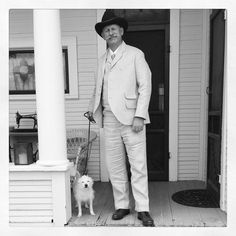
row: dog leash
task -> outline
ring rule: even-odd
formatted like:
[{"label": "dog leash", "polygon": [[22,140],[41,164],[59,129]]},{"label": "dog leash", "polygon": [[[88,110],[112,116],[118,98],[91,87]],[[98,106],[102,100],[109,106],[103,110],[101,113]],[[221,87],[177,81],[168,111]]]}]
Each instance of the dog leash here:
[{"label": "dog leash", "polygon": [[83,174],[83,175],[87,175],[88,172],[87,167],[88,160],[89,156],[89,152],[90,138],[90,126],[92,122],[93,124],[96,123],[96,122],[93,117],[94,116],[91,116],[89,112],[85,112],[87,113],[84,113],[84,116],[88,119],[89,123],[88,128],[88,137],[87,152],[85,164],[85,168]]}]

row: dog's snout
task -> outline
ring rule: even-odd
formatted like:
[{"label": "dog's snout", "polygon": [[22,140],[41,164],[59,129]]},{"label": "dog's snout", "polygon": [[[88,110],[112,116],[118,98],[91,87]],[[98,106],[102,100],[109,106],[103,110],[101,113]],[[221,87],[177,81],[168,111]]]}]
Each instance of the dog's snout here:
[{"label": "dog's snout", "polygon": [[86,189],[88,186],[88,184],[83,185],[85,186]]}]

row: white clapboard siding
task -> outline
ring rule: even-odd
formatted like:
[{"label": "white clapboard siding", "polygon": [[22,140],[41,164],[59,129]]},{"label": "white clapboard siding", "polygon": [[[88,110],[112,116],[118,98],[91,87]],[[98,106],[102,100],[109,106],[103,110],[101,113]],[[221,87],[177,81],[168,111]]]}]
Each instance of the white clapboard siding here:
[{"label": "white clapboard siding", "polygon": [[94,72],[96,71],[97,63],[97,59],[91,59],[85,58],[87,59],[80,59],[78,60],[78,64],[79,72]]},{"label": "white clapboard siding", "polygon": [[46,217],[40,216],[31,216],[23,217],[13,216],[11,217],[10,218],[10,224],[13,223],[39,223],[37,222],[46,223],[50,223],[52,219],[50,216],[44,216]]},{"label": "white clapboard siding", "polygon": [[78,58],[81,59],[85,58],[85,59],[89,57],[90,58],[96,58],[97,54],[97,49],[96,45],[80,45],[77,47],[78,53]]},{"label": "white clapboard siding", "polygon": [[191,26],[187,25],[183,25],[182,23],[180,30],[181,38],[183,40],[187,40],[191,39],[190,40],[194,38],[195,40],[197,39],[201,39],[202,30],[199,26],[199,25],[194,26],[190,25]]},{"label": "white clapboard siding", "polygon": [[178,180],[184,180],[199,179],[200,148],[200,135],[201,119],[200,121],[201,113],[201,104],[202,66],[202,54],[203,20],[203,14],[202,10],[192,9],[194,10],[180,10],[180,46],[179,69],[179,111],[178,120],[179,124],[178,135]]},{"label": "white clapboard siding", "polygon": [[26,203],[28,204],[14,204],[9,206],[9,210],[50,210],[52,209],[52,205],[50,204],[30,204]]},{"label": "white clapboard siding", "polygon": [[62,18],[72,18],[80,16],[81,17],[96,17],[96,11],[87,9],[88,10],[78,9],[70,9],[66,10],[66,9],[62,11],[61,10],[60,14]]},{"label": "white clapboard siding", "polygon": [[[88,128],[88,121],[83,115],[87,110],[88,106],[95,84],[95,77],[97,66],[97,35],[94,29],[97,20],[96,11],[95,9],[64,9],[60,11],[62,37],[71,36],[76,37],[77,58],[78,72],[78,85],[79,97],[76,99],[67,99],[65,103],[66,117],[66,124],[67,128]],[[23,10],[10,10],[10,37],[14,37],[27,35],[27,37],[33,36],[33,11],[31,10],[21,9]],[[15,113],[18,111],[23,114],[35,113],[36,109],[36,104],[35,100],[10,100],[10,105],[9,109],[10,111],[9,122],[10,126],[15,126]],[[96,140],[93,144],[88,166],[90,175],[96,180],[100,180],[99,131],[97,125],[92,125],[91,129],[95,131],[98,136]],[[23,120],[21,123],[21,127],[27,128],[31,128],[34,123],[30,120]]]},{"label": "white clapboard siding", "polygon": [[66,32],[62,32],[62,35],[65,36],[76,36],[78,40],[78,45],[96,45],[97,43],[97,36],[98,35],[94,34],[94,30],[93,28],[91,29],[87,29],[87,31],[82,31],[78,32],[74,31]]},{"label": "white clapboard siding", "polygon": [[37,174],[32,178],[28,176],[23,173],[14,174],[10,172],[9,181],[9,220],[10,224],[27,223],[44,223],[53,224],[53,211],[52,188],[52,182],[47,175],[43,177]]},{"label": "white clapboard siding", "polygon": [[74,31],[87,31],[89,27],[90,30],[94,27],[96,18],[95,16],[76,16],[72,18],[62,18],[61,24],[61,28],[63,32]]}]

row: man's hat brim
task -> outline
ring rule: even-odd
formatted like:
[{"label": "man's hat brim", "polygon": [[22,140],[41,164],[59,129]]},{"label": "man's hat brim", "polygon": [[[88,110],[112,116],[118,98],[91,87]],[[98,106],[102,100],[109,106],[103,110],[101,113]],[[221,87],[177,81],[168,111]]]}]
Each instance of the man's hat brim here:
[{"label": "man's hat brim", "polygon": [[95,25],[95,29],[97,33],[101,36],[102,32],[104,27],[109,25],[116,24],[120,26],[124,29],[124,31],[125,33],[128,28],[128,23],[124,18],[120,17],[117,17],[113,18],[109,20],[100,22]]}]

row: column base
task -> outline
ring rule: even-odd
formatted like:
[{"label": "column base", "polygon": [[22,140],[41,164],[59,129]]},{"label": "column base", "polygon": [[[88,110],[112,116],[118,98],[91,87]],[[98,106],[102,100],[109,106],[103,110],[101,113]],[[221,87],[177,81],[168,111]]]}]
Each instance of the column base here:
[{"label": "column base", "polygon": [[50,166],[48,167],[53,166],[55,166],[68,165],[68,167],[70,163],[69,160],[59,160],[61,161],[55,160],[56,161],[52,160],[39,160],[35,163],[38,165],[43,166]]},{"label": "column base", "polygon": [[10,225],[29,227],[34,226],[42,227],[42,225],[49,226],[63,227],[70,219],[72,215],[71,206],[71,194],[70,173],[70,169],[67,165],[53,166],[41,166],[34,163],[30,165],[19,165],[9,164],[9,186],[10,190],[9,207],[9,221]]}]

